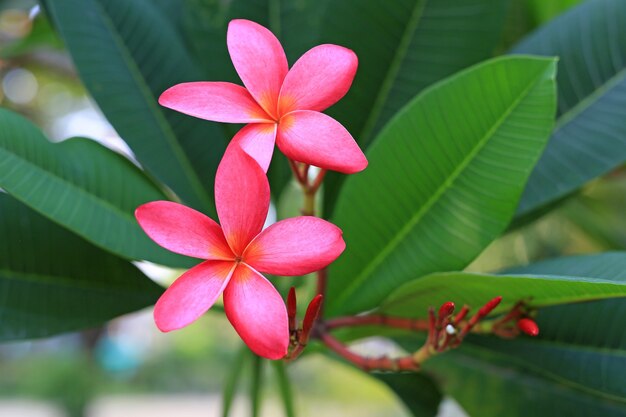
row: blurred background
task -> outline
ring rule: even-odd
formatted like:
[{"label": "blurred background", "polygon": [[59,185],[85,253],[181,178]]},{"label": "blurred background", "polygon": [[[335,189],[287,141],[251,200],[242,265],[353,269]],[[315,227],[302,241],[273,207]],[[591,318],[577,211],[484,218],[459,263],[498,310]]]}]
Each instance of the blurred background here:
[{"label": "blurred background", "polygon": [[[221,415],[221,390],[232,376],[234,367],[241,367],[243,384],[235,390],[234,415],[247,415],[248,390],[246,374],[252,371],[252,358],[243,351],[238,338],[221,314],[210,313],[193,325],[175,333],[161,334],[154,325],[150,310],[118,318],[105,327],[43,340],[0,344],[0,416],[39,417],[179,416],[184,417]],[[35,122],[55,141],[79,135],[91,138],[133,158],[127,147],[87,95],[62,44],[35,1],[0,0],[0,105],[19,112]],[[490,271],[560,254],[590,253],[626,247],[626,223],[622,209],[626,202],[626,171],[621,169],[585,187],[582,193],[531,225],[512,231],[497,241],[471,266],[469,270]],[[296,407],[302,416],[404,416],[408,414],[385,386],[340,363],[312,352],[288,367],[295,394]],[[512,2],[506,38],[510,43],[578,1],[518,0]],[[261,371],[266,374],[268,383],[263,387],[268,395],[263,404],[264,415],[281,415],[274,368],[265,362]],[[174,279],[178,272],[146,264],[140,266],[148,275],[165,283]],[[440,412],[441,416],[462,416],[464,412],[448,400]],[[382,341],[365,341],[360,347],[367,352],[387,347]]]}]

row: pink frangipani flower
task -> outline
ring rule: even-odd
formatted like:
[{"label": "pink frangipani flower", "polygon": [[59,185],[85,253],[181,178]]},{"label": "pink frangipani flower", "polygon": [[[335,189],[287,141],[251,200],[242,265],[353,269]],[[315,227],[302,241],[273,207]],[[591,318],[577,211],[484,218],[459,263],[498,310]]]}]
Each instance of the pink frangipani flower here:
[{"label": "pink frangipani flower", "polygon": [[262,230],[268,212],[270,197],[268,181],[261,167],[247,154],[239,150],[224,157],[218,168],[215,183],[215,202],[221,226],[207,216],[180,204],[166,201],[151,202],[138,207],[135,214],[140,225],[155,242],[173,252],[206,260],[182,275],[167,289],[156,304],[154,312],[155,321],[159,329],[166,332],[187,326],[208,310],[222,293],[226,316],[243,340],[256,354],[271,359],[281,359],[287,352],[289,340],[288,318],[284,302],[274,287],[260,272],[291,276],[307,274],[324,268],[338,257],[345,248],[341,229],[320,218],[304,216],[282,220]]},{"label": "pink frangipani flower", "polygon": [[341,99],[349,90],[356,72],[358,61],[353,51],[337,45],[327,44],[316,46],[307,52],[289,69],[285,53],[278,39],[265,27],[248,20],[234,20],[229,23],[227,34],[227,46],[235,68],[246,88],[228,82],[192,82],[175,85],[164,92],[158,100],[161,105],[198,118],[227,123],[248,123],[235,136],[231,142],[242,148],[258,162],[266,172],[269,165],[275,143],[288,158],[322,168],[349,174],[361,171],[367,166],[367,160],[349,132],[337,121],[321,112]]}]

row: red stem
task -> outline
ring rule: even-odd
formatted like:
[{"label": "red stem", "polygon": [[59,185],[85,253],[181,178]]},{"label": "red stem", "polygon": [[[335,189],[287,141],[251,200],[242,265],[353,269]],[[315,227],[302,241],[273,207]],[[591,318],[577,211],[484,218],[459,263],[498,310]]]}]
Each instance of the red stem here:
[{"label": "red stem", "polygon": [[370,358],[362,356],[353,352],[346,346],[328,332],[321,332],[320,337],[326,346],[342,357],[365,371],[377,370],[396,371],[418,371],[419,365],[413,356],[407,356],[395,359],[390,358],[385,356],[376,358]]},{"label": "red stem", "polygon": [[326,329],[330,330],[343,327],[349,327],[373,325],[377,325],[413,331],[425,331],[429,329],[429,323],[427,320],[419,319],[412,319],[393,317],[382,315],[366,315],[364,316],[349,316],[330,319],[324,322]]}]

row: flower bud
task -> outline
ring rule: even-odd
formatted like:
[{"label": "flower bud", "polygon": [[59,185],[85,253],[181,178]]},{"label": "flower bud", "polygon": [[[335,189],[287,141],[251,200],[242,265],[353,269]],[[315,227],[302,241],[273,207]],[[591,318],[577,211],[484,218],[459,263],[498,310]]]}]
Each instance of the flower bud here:
[{"label": "flower bud", "polygon": [[502,299],[502,298],[503,297],[499,296],[494,298],[488,302],[480,309],[478,314],[481,318],[486,316],[490,313],[498,306]]},{"label": "flower bud", "polygon": [[454,303],[449,301],[442,304],[442,305],[439,310],[439,319],[442,320],[448,317],[453,314],[455,307]]},{"label": "flower bud", "polygon": [[535,321],[529,318],[523,318],[518,321],[517,322],[517,327],[523,332],[530,336],[536,337],[539,333],[539,328]]}]

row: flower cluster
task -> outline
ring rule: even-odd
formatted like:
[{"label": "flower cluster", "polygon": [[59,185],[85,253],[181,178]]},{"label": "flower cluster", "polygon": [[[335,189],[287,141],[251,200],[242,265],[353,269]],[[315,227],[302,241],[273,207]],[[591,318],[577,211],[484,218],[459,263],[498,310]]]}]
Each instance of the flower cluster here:
[{"label": "flower cluster", "polygon": [[326,221],[312,216],[303,216],[279,221],[262,231],[270,203],[270,188],[265,174],[270,163],[275,142],[284,154],[292,161],[347,173],[359,172],[367,166],[367,160],[347,130],[336,121],[320,112],[338,101],[349,89],[357,69],[357,58],[351,50],[335,45],[320,45],[305,53],[289,71],[285,54],[278,40],[269,30],[251,21],[235,20],[229,24],[227,38],[228,48],[235,67],[246,88],[225,82],[193,82],[176,85],[164,92],[159,101],[162,105],[190,115],[214,121],[248,124],[235,135],[218,168],[215,181],[215,200],[219,224],[201,213],[177,203],[162,201],[148,203],[136,209],[136,218],[143,229],[156,243],[174,252],[205,260],[181,276],[169,287],[156,304],[154,315],[158,328],[163,331],[178,330],[196,320],[210,308],[222,294],[226,316],[246,344],[258,355],[272,359],[284,358],[289,348],[290,330],[288,314],[281,296],[262,273],[288,276],[303,275],[323,269],[345,250],[341,229]]}]

